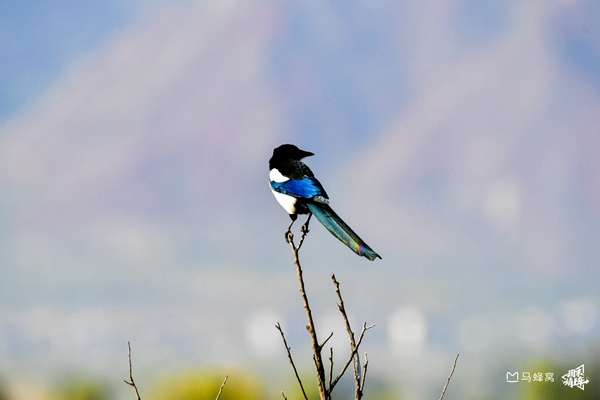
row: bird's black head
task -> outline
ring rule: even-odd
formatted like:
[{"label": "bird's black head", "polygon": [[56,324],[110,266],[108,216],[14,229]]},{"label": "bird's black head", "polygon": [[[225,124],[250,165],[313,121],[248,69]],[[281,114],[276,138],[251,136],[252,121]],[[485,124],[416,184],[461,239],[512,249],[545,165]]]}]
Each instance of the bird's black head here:
[{"label": "bird's black head", "polygon": [[270,168],[279,163],[288,160],[295,160],[299,161],[303,158],[314,155],[314,153],[306,151],[300,149],[296,146],[291,144],[284,144],[274,149],[273,155],[269,161]]}]

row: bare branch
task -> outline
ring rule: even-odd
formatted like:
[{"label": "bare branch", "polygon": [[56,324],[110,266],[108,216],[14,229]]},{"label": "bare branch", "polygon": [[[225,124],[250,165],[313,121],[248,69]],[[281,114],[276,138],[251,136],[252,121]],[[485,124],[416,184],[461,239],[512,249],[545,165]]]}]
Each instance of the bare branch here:
[{"label": "bare branch", "polygon": [[442,400],[443,398],[450,381],[455,369],[459,355],[460,354],[457,354],[454,360],[453,366],[449,376],[448,375],[447,381],[444,387],[440,397],[439,400]]},{"label": "bare branch", "polygon": [[[291,353],[291,349],[288,345],[286,340],[282,329],[279,322],[275,326],[279,331],[281,335],[283,342],[287,352],[288,357],[294,371],[296,377],[301,389],[304,396],[305,400],[308,400],[307,396],[300,378],[295,365],[293,361]],[[283,391],[282,394],[283,396]]]},{"label": "bare branch", "polygon": [[299,257],[298,253],[301,246],[308,231],[308,223],[310,219],[310,214],[307,221],[301,230],[302,234],[301,239],[297,247],[294,245],[293,238],[293,234],[288,233],[287,238],[293,253],[294,259],[294,263],[296,267],[300,291],[308,322],[307,329],[310,335],[313,349],[313,358],[315,363],[317,375],[317,380],[320,397],[323,400],[329,400],[330,394],[326,387],[325,376],[325,372],[321,352],[322,347],[319,343],[312,314],[306,293],[305,288],[302,269],[299,261]]},{"label": "bare branch", "polygon": [[361,384],[360,389],[360,393],[363,393],[365,383],[366,379],[367,370],[368,364],[368,359],[367,354],[365,351],[364,356],[365,361],[363,367],[363,372]]},{"label": "bare branch", "polygon": [[365,332],[375,326],[375,324],[368,326],[364,323],[355,348],[351,353],[347,361],[342,369],[336,378],[330,386],[329,391],[331,392],[335,386],[341,378],[350,364],[353,360],[356,353],[362,341]]},{"label": "bare branch", "polygon": [[131,348],[130,343],[128,340],[128,349],[129,369],[129,381],[123,381],[127,384],[133,387],[135,391],[136,397],[137,400],[141,400],[141,398],[137,387],[134,381],[132,374]]},{"label": "bare branch", "polygon": [[228,379],[228,375],[226,375],[222,384],[219,389],[216,399],[217,400],[219,400],[220,397],[223,389]]},{"label": "bare branch", "polygon": [[323,348],[325,345],[333,335],[333,330],[329,335],[323,342],[323,343],[318,346],[321,348]]},{"label": "bare branch", "polygon": [[332,274],[331,278],[335,287],[336,294],[338,298],[338,308],[342,315],[349,338],[351,351],[351,357],[346,364],[338,377],[330,387],[329,390],[331,391],[339,379],[345,372],[350,362],[354,360],[354,372],[355,394],[355,399],[358,400],[362,398],[362,389],[365,385],[361,383],[360,360],[358,352],[358,348],[362,339],[364,332],[374,326],[374,325],[367,327],[365,323],[361,332],[358,343],[356,342],[345,308],[341,294],[339,282],[336,279],[334,274]]},{"label": "bare branch", "polygon": [[284,400],[287,400],[287,398],[284,393],[283,390],[281,393]]},{"label": "bare branch", "polygon": [[329,379],[329,391],[331,391],[331,386],[333,371],[334,362],[333,359],[333,349],[334,348],[330,347],[330,355],[329,360],[330,360]]},{"label": "bare branch", "polygon": [[360,383],[360,361],[359,356],[357,351],[354,351],[357,349],[355,341],[354,334],[352,330],[346,313],[344,304],[339,287],[339,283],[336,279],[334,274],[332,274],[331,278],[334,284],[336,293],[338,298],[338,308],[342,315],[349,338],[351,351],[353,352],[354,368],[355,396],[358,400],[361,396],[359,395]]}]

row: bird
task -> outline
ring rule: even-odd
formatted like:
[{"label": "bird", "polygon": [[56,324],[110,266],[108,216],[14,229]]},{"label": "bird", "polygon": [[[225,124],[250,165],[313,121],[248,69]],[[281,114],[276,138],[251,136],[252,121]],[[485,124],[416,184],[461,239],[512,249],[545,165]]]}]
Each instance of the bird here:
[{"label": "bird", "polygon": [[382,257],[369,246],[336,214],[329,204],[329,198],[324,188],[307,165],[300,160],[314,155],[314,153],[302,150],[292,144],[283,144],[273,150],[273,154],[269,161],[269,175],[270,187],[276,199],[289,215],[292,220],[286,232],[286,241],[291,229],[299,214],[308,214],[307,220],[302,229],[307,231],[309,221],[312,215],[331,233],[355,253],[372,261]]}]

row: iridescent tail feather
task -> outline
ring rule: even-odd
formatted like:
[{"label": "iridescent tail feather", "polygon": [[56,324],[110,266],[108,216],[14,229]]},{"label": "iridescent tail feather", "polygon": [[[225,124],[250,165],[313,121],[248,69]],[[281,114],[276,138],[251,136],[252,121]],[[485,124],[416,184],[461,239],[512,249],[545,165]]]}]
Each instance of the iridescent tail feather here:
[{"label": "iridescent tail feather", "polygon": [[326,229],[358,255],[363,256],[372,261],[376,258],[382,258],[378,254],[367,245],[327,204],[315,203],[308,203],[307,205],[312,214],[319,220]]}]

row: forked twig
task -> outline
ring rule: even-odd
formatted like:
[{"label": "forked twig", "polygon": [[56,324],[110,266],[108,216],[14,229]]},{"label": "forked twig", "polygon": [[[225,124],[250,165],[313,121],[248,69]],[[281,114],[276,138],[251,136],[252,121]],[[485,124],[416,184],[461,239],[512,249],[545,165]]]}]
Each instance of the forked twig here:
[{"label": "forked twig", "polygon": [[328,400],[330,397],[330,392],[327,390],[325,378],[325,372],[321,352],[322,347],[319,343],[316,332],[314,321],[306,293],[303,277],[303,272],[300,264],[298,252],[308,232],[308,223],[310,219],[310,214],[309,217],[301,230],[302,235],[298,246],[295,246],[293,240],[293,234],[290,232],[287,233],[288,242],[292,250],[294,258],[294,263],[296,267],[300,291],[308,323],[307,328],[311,338],[313,353],[313,359],[315,363],[317,375],[317,381],[320,398],[324,400]]},{"label": "forked twig", "polygon": [[[331,391],[339,379],[345,372],[351,361],[354,361],[354,372],[355,394],[355,400],[361,400],[364,386],[364,382],[363,382],[366,371],[361,377],[360,364],[360,358],[358,353],[358,349],[364,335],[365,331],[373,327],[374,325],[368,327],[364,323],[358,342],[355,341],[355,337],[350,324],[342,297],[339,283],[336,279],[334,274],[330,275],[335,288],[336,294],[338,298],[338,308],[342,315],[348,335],[350,343],[350,347],[352,352],[351,356],[338,377],[330,386],[329,390]],[[365,361],[365,367],[367,364]]]},{"label": "forked twig", "polygon": [[[325,369],[321,352],[323,348],[333,335],[332,331],[323,342],[319,343],[312,314],[306,293],[301,266],[299,260],[299,252],[308,232],[308,225],[311,215],[310,213],[306,222],[301,229],[301,237],[296,247],[294,243],[294,236],[291,231],[291,224],[286,233],[286,239],[292,250],[297,273],[301,296],[308,321],[307,328],[311,338],[313,354],[313,360],[316,366],[318,389],[321,400],[331,400],[331,392],[354,360],[355,399],[361,400],[368,361],[365,356],[364,371],[361,375],[361,368],[358,350],[366,331],[374,326],[364,324],[357,340],[351,328],[339,288],[339,284],[333,275],[331,276],[335,286],[339,302],[338,307],[343,317],[350,342],[351,354],[336,378],[333,380],[333,349],[330,348],[329,382],[327,385]],[[281,326],[277,325],[282,337],[291,363],[306,400],[308,400],[292,359],[290,349],[286,341]]]},{"label": "forked twig", "polygon": [[132,374],[131,348],[130,343],[128,340],[128,349],[129,369],[129,381],[125,380],[123,381],[127,384],[133,387],[135,391],[137,400],[141,400],[141,398],[137,387],[134,381]]},{"label": "forked twig", "polygon": [[350,364],[354,359],[355,354],[356,354],[364,336],[364,333],[375,326],[375,324],[368,326],[364,323],[355,348],[351,353],[343,368],[335,379],[330,385],[329,389],[330,393],[341,378]]}]

